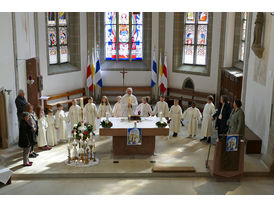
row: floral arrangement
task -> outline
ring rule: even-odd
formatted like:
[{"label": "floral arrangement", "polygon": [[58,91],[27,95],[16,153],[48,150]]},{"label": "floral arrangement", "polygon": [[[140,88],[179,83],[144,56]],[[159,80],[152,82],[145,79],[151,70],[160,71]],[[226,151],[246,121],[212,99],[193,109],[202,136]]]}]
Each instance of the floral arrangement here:
[{"label": "floral arrangement", "polygon": [[100,125],[104,128],[111,128],[113,125],[111,121],[108,121],[105,120],[101,121]]},{"label": "floral arrangement", "polygon": [[159,121],[155,123],[158,128],[163,128],[167,126],[167,124],[168,123]]},{"label": "floral arrangement", "polygon": [[81,139],[86,140],[88,138],[90,138],[90,132],[91,134],[93,130],[93,126],[91,124],[87,123],[79,122],[79,123],[74,125],[72,132],[72,133],[75,137],[75,138],[79,140]]}]

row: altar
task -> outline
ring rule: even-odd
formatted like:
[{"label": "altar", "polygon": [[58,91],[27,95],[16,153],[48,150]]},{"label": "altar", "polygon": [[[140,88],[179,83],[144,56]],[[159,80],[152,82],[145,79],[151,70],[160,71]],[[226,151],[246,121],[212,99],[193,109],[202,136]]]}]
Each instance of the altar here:
[{"label": "altar", "polygon": [[[138,122],[135,128],[134,125],[134,121],[128,121],[127,118],[108,118],[113,124],[112,128],[104,128],[100,127],[99,132],[99,136],[113,136],[112,142],[113,154],[116,155],[153,155],[155,148],[155,136],[169,136],[169,127],[162,128],[158,128],[155,123],[159,121],[159,117],[142,117],[140,122]],[[129,133],[128,135],[129,130],[136,128],[140,133],[141,139],[140,144],[131,144],[129,137]],[[100,120],[104,120],[103,118]]]}]

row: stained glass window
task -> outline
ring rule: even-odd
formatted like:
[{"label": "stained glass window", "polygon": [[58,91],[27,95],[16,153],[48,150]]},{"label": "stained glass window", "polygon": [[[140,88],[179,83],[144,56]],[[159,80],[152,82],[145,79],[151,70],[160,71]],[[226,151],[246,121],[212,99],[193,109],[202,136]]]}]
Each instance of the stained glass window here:
[{"label": "stained glass window", "polygon": [[143,51],[142,47],[143,45],[142,39],[143,41],[143,16],[142,12],[118,12],[120,13],[112,12],[105,12],[105,59],[108,60],[142,60],[143,55]]},{"label": "stained glass window", "polygon": [[240,36],[241,36],[240,40],[239,53],[239,61],[244,61],[245,50],[246,44],[246,36],[247,20],[247,12],[242,12],[241,15],[241,32]]},{"label": "stained glass window", "polygon": [[49,12],[47,13],[48,33],[48,44],[49,60],[49,64],[55,64],[64,63],[68,62],[69,57],[68,56],[68,40],[67,17],[67,13],[63,12]]},{"label": "stained glass window", "polygon": [[200,65],[206,65],[207,51],[207,41],[208,31],[209,13],[207,12],[187,12],[186,14],[185,12],[184,31],[184,39],[183,60],[183,64]]}]

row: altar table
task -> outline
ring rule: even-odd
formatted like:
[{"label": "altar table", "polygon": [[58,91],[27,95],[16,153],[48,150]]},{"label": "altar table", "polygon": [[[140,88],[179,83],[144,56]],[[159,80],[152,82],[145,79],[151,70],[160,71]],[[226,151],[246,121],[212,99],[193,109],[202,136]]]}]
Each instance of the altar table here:
[{"label": "altar table", "polygon": [[[169,136],[169,127],[162,128],[158,128],[155,124],[160,119],[157,117],[142,117],[142,121],[137,123],[137,127],[142,129],[142,145],[127,145],[127,133],[128,128],[134,128],[134,121],[129,121],[125,118],[108,118],[113,124],[113,128],[104,128],[100,127],[99,132],[99,136],[113,136],[113,154],[116,155],[153,155],[155,148],[155,136]],[[102,117],[101,121],[104,119]]]}]

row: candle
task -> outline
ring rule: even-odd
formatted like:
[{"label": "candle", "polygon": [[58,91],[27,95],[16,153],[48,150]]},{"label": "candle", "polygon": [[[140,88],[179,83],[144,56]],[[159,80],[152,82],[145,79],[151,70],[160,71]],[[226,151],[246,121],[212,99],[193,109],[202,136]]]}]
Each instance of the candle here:
[{"label": "candle", "polygon": [[107,112],[106,115],[106,121],[109,122],[109,112]]},{"label": "candle", "polygon": [[70,157],[71,156],[70,149],[70,145],[67,146],[68,152],[68,156]]},{"label": "candle", "polygon": [[83,98],[80,98],[80,105],[83,110],[84,105],[83,102]]},{"label": "candle", "polygon": [[134,121],[134,128],[138,127],[137,126],[137,121]]},{"label": "candle", "polygon": [[160,118],[160,122],[162,122],[162,117],[163,113],[161,111],[159,114]]}]

